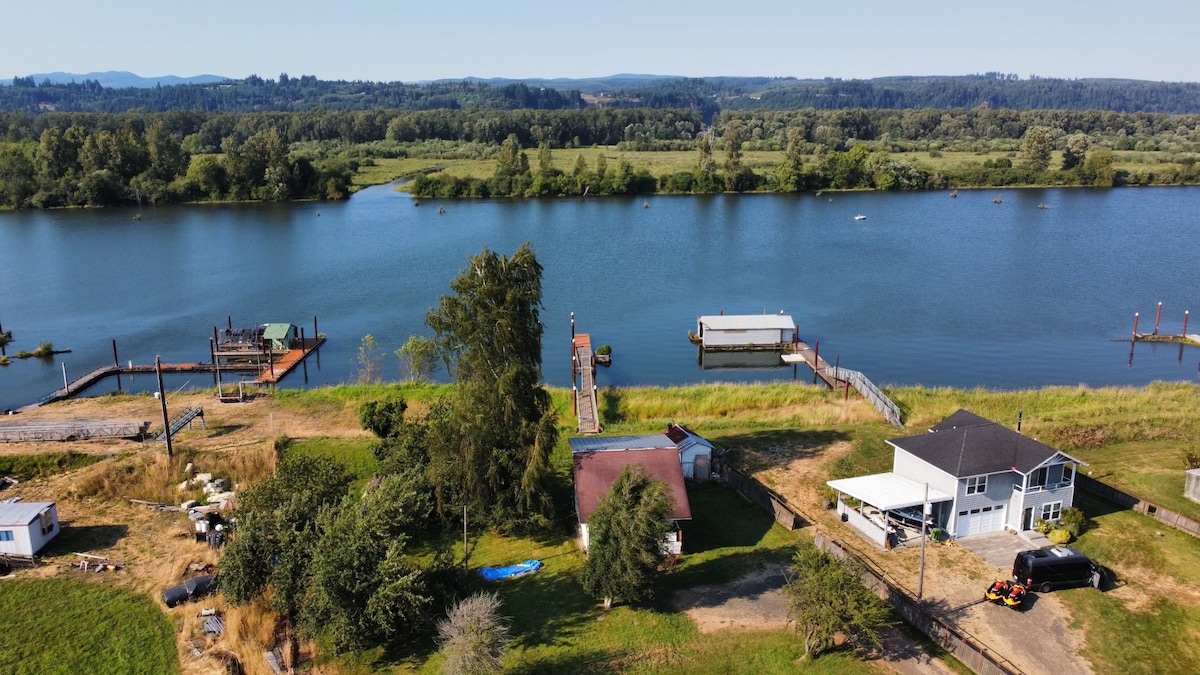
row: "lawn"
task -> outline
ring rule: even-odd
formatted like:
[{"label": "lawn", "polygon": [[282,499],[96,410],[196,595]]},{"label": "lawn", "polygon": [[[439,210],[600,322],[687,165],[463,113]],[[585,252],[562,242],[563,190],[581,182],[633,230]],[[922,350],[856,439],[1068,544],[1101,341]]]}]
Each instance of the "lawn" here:
[{"label": "lawn", "polygon": [[[691,484],[688,489],[694,518],[684,529],[685,555],[680,567],[661,577],[657,600],[644,607],[620,606],[606,613],[583,589],[580,580],[585,557],[566,533],[538,538],[502,536],[488,531],[471,542],[470,568],[505,565],[536,557],[546,565],[535,575],[494,584],[476,581],[475,590],[498,591],[503,601],[503,613],[510,619],[514,642],[505,659],[505,672],[530,673],[594,672],[781,673],[799,672],[835,675],[882,672],[878,667],[850,653],[831,653],[809,663],[799,662],[804,648],[791,631],[699,633],[689,617],[671,610],[664,600],[670,590],[737,579],[764,562],[787,560],[799,535],[775,525],[769,516],[727,487]],[[377,651],[337,661],[344,670],[363,673],[391,667],[394,671],[439,672],[441,661],[437,654],[393,664]],[[461,543],[453,552],[461,557]]]},{"label": "lawn", "polygon": [[83,581],[51,579],[38,581],[12,580],[0,582],[0,672],[12,675],[88,674],[93,675],[161,675],[179,672],[174,625],[147,596]]},{"label": "lawn", "polygon": [[378,462],[372,451],[373,439],[367,438],[311,438],[309,439],[297,439],[290,441],[285,452],[285,456],[325,457],[343,464],[356,481],[364,482],[376,474],[378,467]]},{"label": "lawn", "polygon": [[1074,618],[1085,626],[1089,637],[1085,654],[1093,661],[1096,672],[1126,675],[1187,674],[1200,672],[1200,644],[1195,640],[1200,621],[1200,564],[1200,540],[1164,527],[1147,517],[1106,502],[1083,495],[1076,502],[1094,521],[1094,527],[1082,535],[1073,545],[1115,574],[1121,587],[1101,593],[1085,589],[1058,594],[1070,609]]}]

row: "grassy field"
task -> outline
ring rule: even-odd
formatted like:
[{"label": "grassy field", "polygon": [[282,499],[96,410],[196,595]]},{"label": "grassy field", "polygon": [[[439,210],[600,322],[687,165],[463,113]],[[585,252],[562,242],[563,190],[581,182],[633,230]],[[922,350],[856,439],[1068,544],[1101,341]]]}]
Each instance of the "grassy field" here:
[{"label": "grassy field", "polygon": [[0,582],[0,672],[12,675],[90,674],[101,675],[163,675],[180,672],[175,643],[175,630],[168,619],[147,596],[81,581],[51,579],[34,581],[12,580]]},{"label": "grassy field", "polygon": [[[477,583],[477,590],[497,590],[503,601],[502,611],[510,620],[515,643],[505,658],[505,672],[530,673],[599,672],[663,673],[810,673],[834,675],[883,672],[879,667],[850,653],[832,653],[812,662],[800,663],[804,648],[791,630],[700,633],[689,618],[665,605],[666,591],[735,579],[770,561],[786,561],[801,534],[789,532],[774,524],[770,517],[726,487],[693,485],[688,488],[694,519],[684,530],[685,558],[679,568],[662,578],[658,600],[645,607],[618,607],[606,613],[583,589],[579,580],[585,558],[566,534],[541,538],[506,537],[486,532],[472,544],[470,567],[499,566],[537,557],[546,565],[537,575],[495,584]],[[440,673],[441,659],[435,655],[394,663],[378,651],[336,661],[343,673],[367,673],[389,668],[399,672]]]},{"label": "grassy field", "polygon": [[37,478],[82,468],[101,460],[103,456],[86,454],[74,452],[25,454],[17,455],[0,455],[0,476],[12,476],[22,480]]},{"label": "grassy field", "polygon": [[313,438],[291,441],[284,452],[285,456],[316,456],[325,457],[343,464],[356,480],[365,482],[375,474],[378,468],[378,462],[371,448],[373,441],[370,439]]},{"label": "grassy field", "polygon": [[[568,173],[572,172],[578,157],[582,156],[589,167],[594,169],[598,155],[603,154],[610,170],[622,161],[627,161],[637,169],[645,169],[655,176],[694,171],[698,155],[693,151],[627,151],[611,146],[552,150],[553,167]],[[486,178],[493,175],[496,165],[495,159],[380,158],[374,160],[375,166],[362,166],[354,177],[354,184],[361,187],[388,183],[400,178],[436,168],[458,177]],[[927,170],[936,171],[982,165],[985,161],[1006,158],[1020,163],[1013,153],[999,151],[985,153],[942,151],[939,156],[932,156],[927,152],[908,152],[892,153],[894,158],[912,163]],[[1159,171],[1183,166],[1171,162],[1168,153],[1128,151],[1114,152],[1114,168],[1134,172],[1152,170]],[[745,151],[742,163],[760,174],[768,173],[785,160],[783,151]],[[1061,166],[1061,152],[1055,150],[1050,161],[1050,167]],[[535,150],[527,150],[532,162],[536,159]],[[808,156],[804,162],[811,164],[814,157]],[[717,160],[722,161],[718,151]]]}]

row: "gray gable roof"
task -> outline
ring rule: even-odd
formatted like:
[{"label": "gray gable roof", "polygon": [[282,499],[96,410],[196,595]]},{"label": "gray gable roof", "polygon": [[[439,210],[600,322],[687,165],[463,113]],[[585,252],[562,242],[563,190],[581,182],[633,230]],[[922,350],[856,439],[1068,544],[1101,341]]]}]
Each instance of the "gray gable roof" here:
[{"label": "gray gable roof", "polygon": [[963,410],[960,410],[925,434],[889,440],[891,444],[958,478],[1013,470],[1027,475],[1047,460],[1059,454],[1058,450],[1005,427]]},{"label": "gray gable roof", "polygon": [[568,443],[573,453],[605,451],[638,450],[668,448],[675,448],[677,444],[664,434],[642,436],[593,436],[568,439]]}]

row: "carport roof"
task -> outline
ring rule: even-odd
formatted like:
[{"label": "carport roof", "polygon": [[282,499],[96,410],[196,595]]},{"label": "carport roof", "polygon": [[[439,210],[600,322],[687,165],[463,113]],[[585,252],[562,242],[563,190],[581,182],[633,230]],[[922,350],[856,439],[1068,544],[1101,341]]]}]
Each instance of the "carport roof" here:
[{"label": "carport roof", "polygon": [[[839,492],[860,500],[885,511],[919,505],[925,502],[925,485],[893,473],[882,473],[850,478],[827,481],[828,486]],[[952,496],[933,488],[929,488],[928,501],[934,503],[952,500]]]}]

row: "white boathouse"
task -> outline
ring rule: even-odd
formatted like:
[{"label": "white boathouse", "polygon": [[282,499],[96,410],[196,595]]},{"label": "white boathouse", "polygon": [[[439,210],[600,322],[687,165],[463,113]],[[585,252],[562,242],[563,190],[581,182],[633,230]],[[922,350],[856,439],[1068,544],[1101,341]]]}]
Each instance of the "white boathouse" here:
[{"label": "white boathouse", "polygon": [[705,350],[770,349],[781,348],[792,343],[795,335],[795,325],[792,316],[780,313],[775,315],[720,315],[699,317],[695,336]]}]

